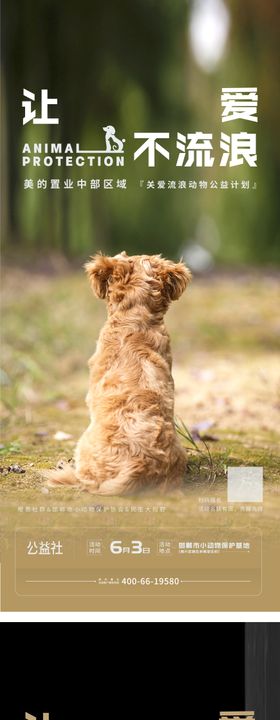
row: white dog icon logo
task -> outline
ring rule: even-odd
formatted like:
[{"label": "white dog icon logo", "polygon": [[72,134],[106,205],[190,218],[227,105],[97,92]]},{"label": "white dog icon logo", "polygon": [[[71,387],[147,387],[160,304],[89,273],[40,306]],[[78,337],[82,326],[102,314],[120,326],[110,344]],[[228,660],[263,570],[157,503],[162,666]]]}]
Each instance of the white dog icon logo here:
[{"label": "white dog icon logo", "polygon": [[107,125],[109,126],[103,127],[105,134],[106,148],[106,152],[110,153],[115,151],[122,152],[125,139],[120,140],[116,137],[115,132],[115,128],[111,125]]}]

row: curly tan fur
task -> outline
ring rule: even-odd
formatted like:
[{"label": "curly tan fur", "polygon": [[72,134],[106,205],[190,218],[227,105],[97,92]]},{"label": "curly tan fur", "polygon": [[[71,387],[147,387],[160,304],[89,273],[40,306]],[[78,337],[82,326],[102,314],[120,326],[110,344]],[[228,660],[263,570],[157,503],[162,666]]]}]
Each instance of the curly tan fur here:
[{"label": "curly tan fur", "polygon": [[55,486],[62,484],[82,486],[92,493],[104,495],[119,495],[158,485],[162,490],[180,485],[186,471],[186,455],[177,437],[174,425],[174,386],[171,370],[172,362],[169,337],[163,319],[171,301],[180,297],[191,277],[190,272],[182,262],[176,263],[166,260],[157,255],[128,256],[123,252],[113,257],[106,257],[100,254],[95,255],[85,266],[94,294],[107,301],[108,317],[98,339],[96,351],[89,361],[90,383],[86,400],[90,414],[90,424],[76,445],[74,469],[67,465],[61,469],[48,472],[48,485]]}]

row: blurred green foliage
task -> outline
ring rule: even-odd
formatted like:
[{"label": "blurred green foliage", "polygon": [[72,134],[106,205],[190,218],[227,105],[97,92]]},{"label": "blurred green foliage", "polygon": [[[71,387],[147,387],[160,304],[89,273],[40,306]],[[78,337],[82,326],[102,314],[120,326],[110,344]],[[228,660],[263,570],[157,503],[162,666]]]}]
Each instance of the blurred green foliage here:
[{"label": "blurred green foliage", "polygon": [[[214,222],[216,242],[208,247],[216,259],[230,264],[280,261],[279,205],[280,145],[277,139],[280,103],[279,92],[279,0],[228,0],[231,22],[230,33],[225,54],[214,73],[204,72],[196,65],[191,53],[188,32],[193,3],[182,0],[125,0],[121,3],[109,0],[105,3],[88,0],[60,2],[56,0],[6,0],[3,22],[3,48],[4,202],[6,210],[4,216],[7,253],[16,252],[18,257],[36,251],[62,251],[65,255],[81,258],[97,250],[114,253],[124,249],[128,252],[159,252],[176,258],[192,240],[207,244],[207,238],[200,238],[201,219],[207,218]],[[197,130],[213,132],[215,153],[218,158],[221,126],[220,92],[223,86],[248,86],[260,88],[259,124],[252,129],[238,120],[234,130],[258,131],[259,169],[239,168],[192,169],[175,167],[175,157],[168,163],[160,156],[156,169],[149,169],[143,159],[134,163],[129,159],[135,150],[134,131],[169,131],[175,140],[177,130],[184,133]],[[21,168],[21,151],[25,142],[69,142],[91,147],[103,140],[102,126],[109,123],[117,127],[117,136],[126,138],[126,167],[111,170],[109,176],[128,178],[128,190],[111,192],[86,190],[62,191],[23,191],[23,178],[103,177],[109,172],[98,168],[89,170],[57,168]],[[257,190],[150,191],[139,188],[139,179],[180,179],[184,170],[187,179],[233,178],[257,181]],[[49,88],[49,96],[59,98],[60,126],[22,126],[22,89],[27,88],[38,94],[43,87]]]}]

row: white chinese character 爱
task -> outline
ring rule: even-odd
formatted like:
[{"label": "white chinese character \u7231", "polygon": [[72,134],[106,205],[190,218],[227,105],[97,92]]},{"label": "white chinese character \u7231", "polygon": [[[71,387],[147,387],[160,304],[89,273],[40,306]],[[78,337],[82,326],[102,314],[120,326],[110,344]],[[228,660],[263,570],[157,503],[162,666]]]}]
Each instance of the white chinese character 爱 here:
[{"label": "white chinese character \u7231", "polygon": [[245,87],[241,88],[222,88],[221,103],[222,107],[224,108],[222,114],[222,122],[226,122],[238,119],[249,121],[258,122],[257,111],[258,102],[257,87]]}]

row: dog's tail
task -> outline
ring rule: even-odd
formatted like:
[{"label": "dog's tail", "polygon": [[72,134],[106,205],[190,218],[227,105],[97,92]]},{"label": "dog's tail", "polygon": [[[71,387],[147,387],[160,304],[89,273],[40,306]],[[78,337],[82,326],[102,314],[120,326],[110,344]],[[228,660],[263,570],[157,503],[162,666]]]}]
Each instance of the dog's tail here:
[{"label": "dog's tail", "polygon": [[96,495],[117,495],[130,494],[135,490],[137,485],[136,481],[131,478],[127,478],[127,474],[119,473],[116,478],[109,479],[100,484],[92,479],[81,481],[76,476],[74,467],[68,463],[63,462],[58,469],[46,470],[42,472],[46,487],[57,487],[65,485],[72,486]]},{"label": "dog's tail", "polygon": [[57,487],[61,485],[76,486],[77,488],[80,484],[75,474],[75,468],[68,463],[63,463],[63,465],[59,468],[51,470],[44,470],[42,474],[46,481],[45,485],[49,487]]}]

